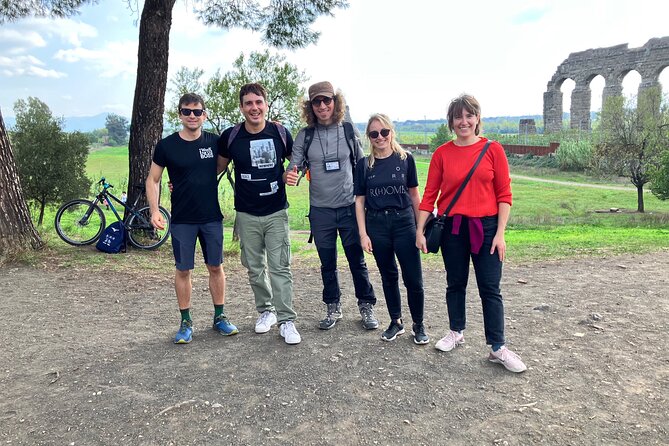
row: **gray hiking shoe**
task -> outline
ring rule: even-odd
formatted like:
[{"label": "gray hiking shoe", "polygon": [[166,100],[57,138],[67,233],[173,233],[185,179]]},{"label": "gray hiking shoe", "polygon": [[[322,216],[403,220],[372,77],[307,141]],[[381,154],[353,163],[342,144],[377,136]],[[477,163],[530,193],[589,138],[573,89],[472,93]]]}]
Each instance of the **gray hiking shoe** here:
[{"label": "gray hiking shoe", "polygon": [[326,315],[324,319],[319,322],[319,328],[323,330],[327,330],[333,327],[336,323],[336,321],[342,319],[343,315],[342,316],[341,304],[338,302],[326,304]]},{"label": "gray hiking shoe", "polygon": [[373,304],[369,302],[364,302],[359,305],[359,309],[361,316],[362,320],[362,324],[365,329],[369,330],[378,329],[379,323],[374,314],[373,308]]}]

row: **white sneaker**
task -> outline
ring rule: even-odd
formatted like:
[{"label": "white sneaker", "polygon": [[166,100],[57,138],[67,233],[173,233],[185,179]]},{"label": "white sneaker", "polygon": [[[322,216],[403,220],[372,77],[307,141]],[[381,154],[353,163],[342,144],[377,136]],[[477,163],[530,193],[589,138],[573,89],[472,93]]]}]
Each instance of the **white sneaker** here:
[{"label": "white sneaker", "polygon": [[287,344],[299,344],[301,341],[301,337],[295,326],[294,321],[285,321],[280,327],[280,334],[284,339]]},{"label": "white sneaker", "polygon": [[259,334],[266,333],[270,330],[273,325],[277,323],[277,319],[275,314],[270,311],[263,311],[258,318],[255,325],[255,332]]},{"label": "white sneaker", "polygon": [[505,346],[503,346],[496,352],[491,352],[488,359],[492,362],[501,364],[508,370],[515,373],[519,373],[525,371],[527,368],[520,357],[515,353],[510,350]]},{"label": "white sneaker", "polygon": [[448,352],[452,350],[456,347],[464,343],[464,338],[463,334],[455,331],[450,330],[448,334],[441,339],[435,344],[435,348],[441,351]]}]

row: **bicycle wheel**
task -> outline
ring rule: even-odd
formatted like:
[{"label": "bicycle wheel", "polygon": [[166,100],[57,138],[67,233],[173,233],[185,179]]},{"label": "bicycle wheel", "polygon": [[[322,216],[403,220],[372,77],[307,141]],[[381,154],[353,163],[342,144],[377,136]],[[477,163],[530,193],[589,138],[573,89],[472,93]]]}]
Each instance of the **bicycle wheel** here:
[{"label": "bicycle wheel", "polygon": [[128,240],[134,247],[151,250],[160,247],[167,239],[170,232],[171,218],[169,212],[161,206],[159,209],[165,222],[165,228],[161,230],[156,229],[151,225],[150,220],[151,216],[149,207],[143,207],[129,217],[127,221],[126,227],[128,231]]},{"label": "bicycle wheel", "polygon": [[94,243],[101,235],[105,227],[105,216],[101,209],[90,200],[79,199],[68,202],[61,206],[57,212],[55,219],[55,229],[60,238],[67,243],[76,246],[88,245]]}]

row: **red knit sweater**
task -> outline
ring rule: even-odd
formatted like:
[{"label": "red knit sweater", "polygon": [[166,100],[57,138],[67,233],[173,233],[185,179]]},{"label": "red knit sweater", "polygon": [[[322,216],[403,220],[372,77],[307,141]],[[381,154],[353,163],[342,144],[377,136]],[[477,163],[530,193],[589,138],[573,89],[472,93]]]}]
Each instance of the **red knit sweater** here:
[{"label": "red knit sweater", "polygon": [[[493,140],[488,150],[449,215],[452,216],[457,214],[469,217],[481,217],[497,215],[499,202],[512,203],[511,182],[508,163],[503,147],[497,142]],[[429,166],[428,175],[421,203],[419,209],[425,211],[432,212],[436,200],[439,215],[443,214],[486,143],[486,137],[469,146],[456,146],[453,141],[448,142],[437,148],[433,155]]]}]

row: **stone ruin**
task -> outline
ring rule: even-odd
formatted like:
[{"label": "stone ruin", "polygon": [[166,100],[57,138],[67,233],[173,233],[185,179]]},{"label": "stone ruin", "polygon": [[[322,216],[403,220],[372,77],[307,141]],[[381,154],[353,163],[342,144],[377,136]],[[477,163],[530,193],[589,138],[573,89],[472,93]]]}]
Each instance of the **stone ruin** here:
[{"label": "stone ruin", "polygon": [[602,98],[603,104],[608,97],[622,95],[622,80],[631,70],[636,70],[641,76],[640,91],[659,85],[659,77],[665,67],[669,66],[669,37],[653,38],[641,47],[628,49],[628,43],[610,47],[593,49],[572,53],[559,66],[547,86],[547,90],[544,94],[544,133],[554,133],[562,130],[562,97],[561,86],[566,79],[574,79],[575,87],[571,94],[570,125],[571,129],[591,130],[590,114],[591,98],[590,82],[599,74],[606,80]]},{"label": "stone ruin", "polygon": [[536,124],[534,119],[520,119],[519,124],[519,134],[522,135],[531,135],[536,134]]}]

